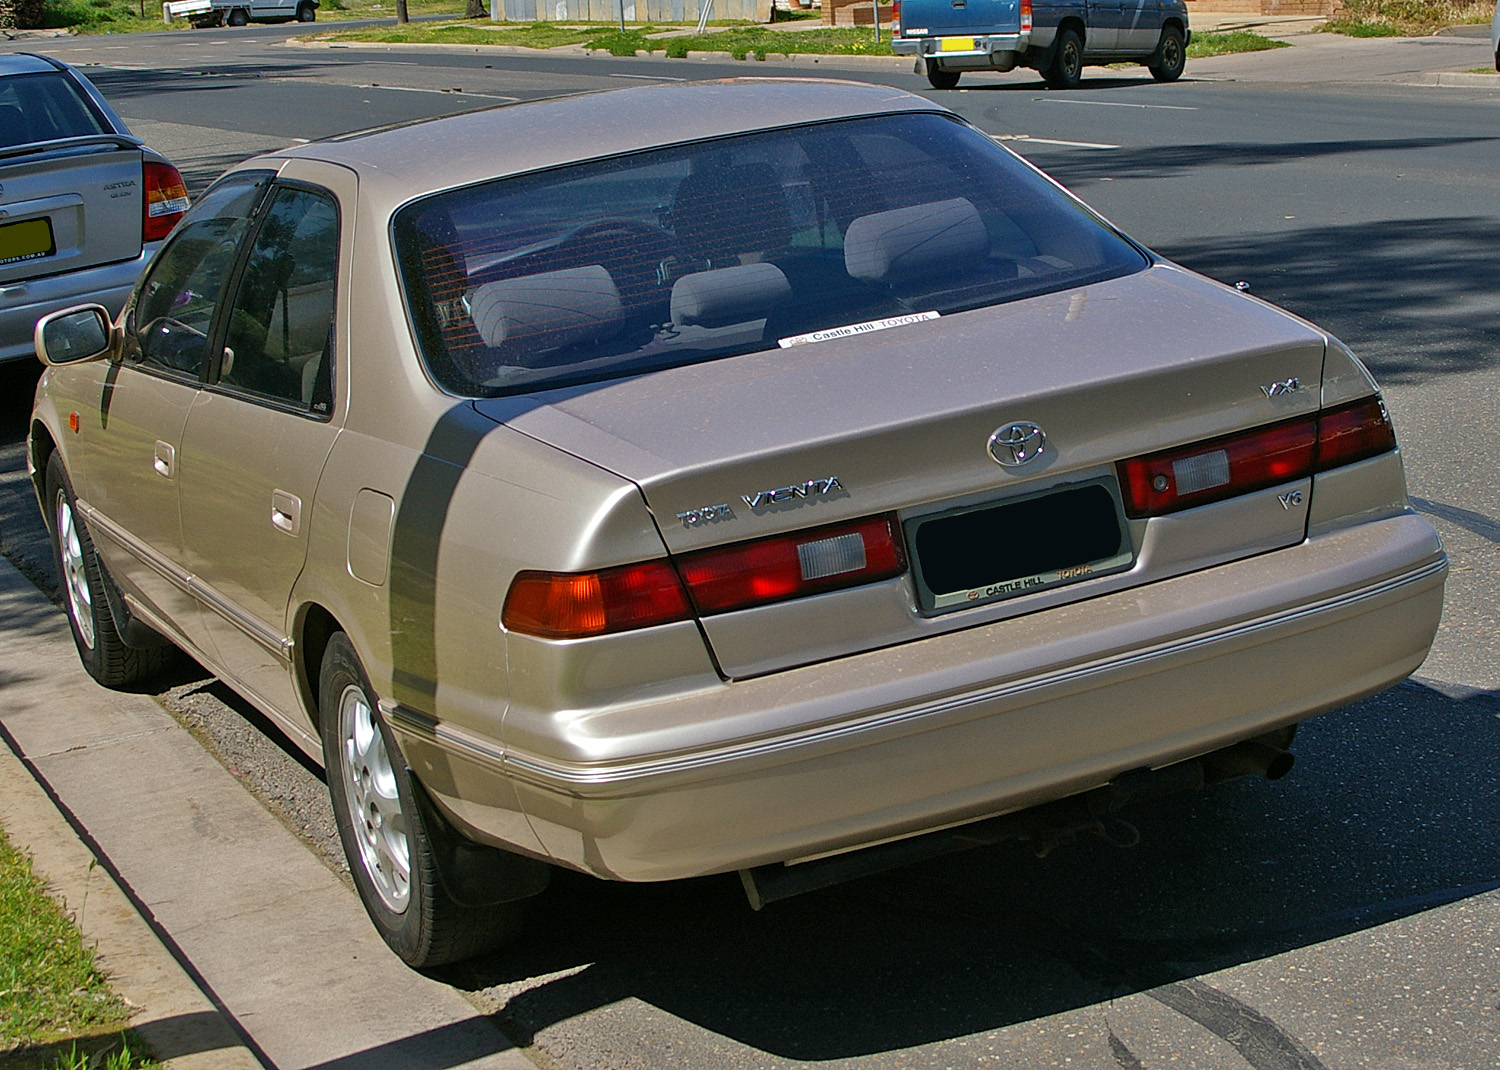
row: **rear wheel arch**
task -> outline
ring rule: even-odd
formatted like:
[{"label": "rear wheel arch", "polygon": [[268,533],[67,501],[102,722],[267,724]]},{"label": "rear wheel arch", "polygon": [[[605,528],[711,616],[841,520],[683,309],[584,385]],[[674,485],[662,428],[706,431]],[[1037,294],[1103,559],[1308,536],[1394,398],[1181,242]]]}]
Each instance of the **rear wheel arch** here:
[{"label": "rear wheel arch", "polygon": [[297,638],[296,681],[298,691],[315,729],[321,730],[322,712],[320,708],[319,681],[323,661],[330,638],[337,632],[348,632],[332,612],[319,603],[313,602],[301,608],[296,634]]},{"label": "rear wheel arch", "polygon": [[1054,48],[1056,47],[1057,39],[1065,30],[1070,30],[1077,35],[1081,44],[1086,50],[1088,40],[1087,27],[1083,20],[1076,17],[1067,17],[1059,23],[1057,29],[1057,34],[1054,38]]}]

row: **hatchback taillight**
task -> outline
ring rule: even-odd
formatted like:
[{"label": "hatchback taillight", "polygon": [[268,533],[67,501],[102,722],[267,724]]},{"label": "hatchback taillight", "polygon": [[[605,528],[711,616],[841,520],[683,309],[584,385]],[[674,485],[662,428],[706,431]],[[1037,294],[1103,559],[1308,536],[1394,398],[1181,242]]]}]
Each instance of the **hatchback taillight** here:
[{"label": "hatchback taillight", "polygon": [[176,167],[166,163],[147,160],[143,162],[143,183],[144,195],[142,237],[143,242],[152,242],[164,239],[189,207],[189,200],[183,177]]},{"label": "hatchback taillight", "polygon": [[1300,478],[1393,450],[1397,442],[1384,405],[1378,395],[1316,414],[1121,462],[1118,467],[1127,515],[1138,518],[1161,515],[1217,501]]},{"label": "hatchback taillight", "polygon": [[507,630],[548,638],[581,638],[689,619],[693,615],[726,612],[872,582],[904,573],[907,565],[895,517],[883,516],[701,551],[681,557],[675,562],[657,561],[585,573],[520,572],[513,581],[500,618]]}]

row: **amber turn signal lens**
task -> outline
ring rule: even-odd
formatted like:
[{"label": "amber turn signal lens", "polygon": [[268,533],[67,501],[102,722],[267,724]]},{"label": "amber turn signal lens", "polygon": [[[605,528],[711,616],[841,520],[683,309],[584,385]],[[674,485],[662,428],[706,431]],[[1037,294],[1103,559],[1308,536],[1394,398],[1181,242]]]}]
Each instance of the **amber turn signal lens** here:
[{"label": "amber turn signal lens", "polygon": [[667,562],[657,561],[586,573],[520,572],[514,580],[502,609],[501,622],[507,629],[546,638],[580,638],[651,626],[691,618],[691,609],[676,572]]}]

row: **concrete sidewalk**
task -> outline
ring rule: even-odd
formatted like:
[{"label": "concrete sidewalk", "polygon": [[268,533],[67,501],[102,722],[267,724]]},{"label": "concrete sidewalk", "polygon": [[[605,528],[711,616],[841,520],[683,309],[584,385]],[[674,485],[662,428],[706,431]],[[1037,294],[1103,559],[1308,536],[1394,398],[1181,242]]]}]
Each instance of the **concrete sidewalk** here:
[{"label": "concrete sidewalk", "polygon": [[63,614],[6,561],[0,558],[0,730],[19,762],[0,754],[0,820],[76,913],[88,894],[83,926],[123,995],[141,1008],[131,1022],[179,1070],[203,1067],[345,1070],[364,1068],[535,1070],[535,1066],[459,993],[408,969],[382,944],[354,894],[149,696],[106,691],[89,679],[79,664]]}]

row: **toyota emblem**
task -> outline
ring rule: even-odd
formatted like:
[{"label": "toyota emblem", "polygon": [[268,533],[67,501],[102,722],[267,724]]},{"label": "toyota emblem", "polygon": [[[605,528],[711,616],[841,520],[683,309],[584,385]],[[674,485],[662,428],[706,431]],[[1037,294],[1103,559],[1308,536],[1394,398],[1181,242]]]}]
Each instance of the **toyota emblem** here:
[{"label": "toyota emblem", "polygon": [[1022,421],[1008,424],[995,431],[989,438],[987,448],[992,458],[1003,467],[1014,468],[1024,466],[1042,455],[1046,450],[1046,435],[1036,423]]}]

